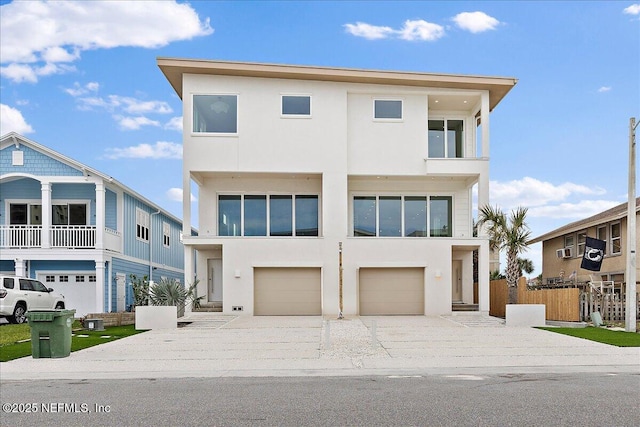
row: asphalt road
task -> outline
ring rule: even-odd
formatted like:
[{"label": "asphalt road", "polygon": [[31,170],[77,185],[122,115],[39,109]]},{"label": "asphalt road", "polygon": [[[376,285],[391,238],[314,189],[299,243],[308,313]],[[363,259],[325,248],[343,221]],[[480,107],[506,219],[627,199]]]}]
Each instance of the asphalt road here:
[{"label": "asphalt road", "polygon": [[640,374],[571,373],[563,374],[456,375],[340,377],[200,378],[175,379],[6,381],[0,386],[2,409],[0,425],[24,426],[346,426],[640,426]]}]

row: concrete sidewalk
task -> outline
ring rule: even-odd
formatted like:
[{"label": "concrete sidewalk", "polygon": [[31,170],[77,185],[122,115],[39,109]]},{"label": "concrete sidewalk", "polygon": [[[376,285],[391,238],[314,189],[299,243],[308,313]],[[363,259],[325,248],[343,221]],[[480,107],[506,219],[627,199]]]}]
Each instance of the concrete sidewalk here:
[{"label": "concrete sidewalk", "polygon": [[195,313],[179,321],[192,323],[174,330],[154,330],[73,353],[69,357],[60,359],[35,359],[28,357],[4,363],[0,367],[0,380],[65,379],[186,378],[193,377],[262,376],[407,375],[553,372],[640,372],[640,348],[621,348],[531,328],[505,327],[503,320],[476,313],[442,316],[354,317],[341,320],[319,317],[240,317],[203,313]]}]

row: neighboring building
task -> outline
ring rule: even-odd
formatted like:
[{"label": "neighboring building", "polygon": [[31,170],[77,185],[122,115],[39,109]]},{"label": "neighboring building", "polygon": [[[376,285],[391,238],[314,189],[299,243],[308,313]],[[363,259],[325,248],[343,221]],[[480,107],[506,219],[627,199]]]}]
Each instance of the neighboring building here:
[{"label": "neighboring building", "polygon": [[35,278],[65,295],[67,308],[76,310],[77,317],[90,313],[125,311],[132,303],[130,273],[140,277],[147,275],[157,282],[163,277],[184,281],[184,249],[180,239],[182,224],[180,220],[112,178],[13,132],[0,138],[0,273]]},{"label": "neighboring building", "polygon": [[[207,295],[208,301],[222,303],[224,313],[241,312],[257,315],[338,315],[342,301],[343,314],[451,314],[453,302],[473,304],[473,251],[479,249],[479,310],[488,311],[489,250],[487,237],[473,237],[472,190],[477,185],[479,205],[489,204],[489,121],[491,112],[516,83],[514,78],[486,77],[162,58],[157,63],[183,102],[183,159],[185,272],[190,278],[198,265],[199,295]],[[192,181],[197,187],[199,236],[190,234]]]},{"label": "neighboring building", "polygon": [[[542,242],[542,273],[543,283],[552,283],[563,275],[565,279],[575,271],[578,281],[588,281],[590,273],[594,275],[597,280],[609,280],[619,283],[625,282],[626,264],[627,260],[626,253],[628,204],[625,203],[585,219],[574,222],[530,240],[532,244]],[[585,248],[586,236],[606,241],[606,249],[600,272],[593,272],[579,268]],[[637,198],[635,210],[637,223],[640,210],[640,198]],[[636,228],[636,247],[640,239],[640,235]],[[636,265],[636,275],[640,278],[640,271]]]}]

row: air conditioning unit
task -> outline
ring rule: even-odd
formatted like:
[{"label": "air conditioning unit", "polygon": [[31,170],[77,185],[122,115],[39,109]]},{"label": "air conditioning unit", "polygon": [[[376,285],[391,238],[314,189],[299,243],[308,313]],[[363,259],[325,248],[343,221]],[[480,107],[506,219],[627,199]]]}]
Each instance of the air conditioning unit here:
[{"label": "air conditioning unit", "polygon": [[565,248],[556,250],[556,254],[558,258],[572,258],[573,256],[573,249],[572,247],[569,247]]}]

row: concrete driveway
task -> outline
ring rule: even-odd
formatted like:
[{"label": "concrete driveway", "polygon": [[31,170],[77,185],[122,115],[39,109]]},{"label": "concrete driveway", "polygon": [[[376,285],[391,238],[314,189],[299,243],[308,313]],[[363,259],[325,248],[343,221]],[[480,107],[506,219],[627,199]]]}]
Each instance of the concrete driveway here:
[{"label": "concrete driveway", "polygon": [[388,316],[354,317],[341,320],[325,317],[272,317],[232,316],[204,313],[195,313],[179,320],[188,324],[180,328],[168,330],[154,330],[73,353],[69,357],[60,359],[35,359],[28,357],[4,363],[0,367],[0,380],[49,379],[172,378],[243,376],[390,375],[469,374],[548,372],[640,372],[640,348],[621,348],[532,328],[506,327],[503,320],[476,313],[441,316]]}]

